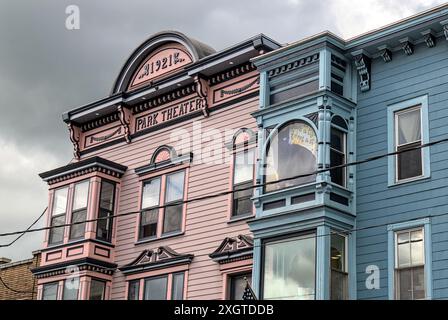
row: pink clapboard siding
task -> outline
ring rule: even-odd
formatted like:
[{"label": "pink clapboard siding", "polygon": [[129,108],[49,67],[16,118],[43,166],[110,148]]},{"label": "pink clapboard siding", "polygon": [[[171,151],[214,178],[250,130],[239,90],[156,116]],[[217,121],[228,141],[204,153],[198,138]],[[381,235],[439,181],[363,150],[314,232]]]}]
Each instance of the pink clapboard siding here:
[{"label": "pink clapboard siding", "polygon": [[[223,196],[218,198],[187,204],[185,232],[183,235],[154,241],[142,244],[135,244],[136,233],[138,221],[138,214],[119,218],[115,223],[116,240],[115,255],[115,263],[122,266],[132,262],[143,250],[155,248],[161,246],[168,246],[180,253],[194,254],[195,256],[189,268],[187,278],[187,294],[186,299],[222,299],[224,287],[223,281],[224,277],[219,264],[211,260],[208,255],[218,248],[225,237],[234,237],[240,234],[249,235],[247,223],[243,221],[228,223],[229,211],[229,196]],[[223,144],[230,141],[228,137],[224,141],[224,131],[229,129],[250,128],[256,131],[256,121],[250,114],[258,109],[258,98],[254,97],[213,111],[208,118],[198,117],[165,127],[134,139],[130,144],[120,143],[96,152],[95,155],[128,166],[128,170],[122,178],[117,213],[122,213],[140,210],[139,204],[141,185],[140,179],[134,172],[135,168],[149,164],[152,154],[158,147],[166,144],[170,145],[170,133],[174,130],[182,128],[192,135],[192,126],[194,121],[201,121],[202,132],[216,128],[222,135],[222,151],[227,157],[224,164],[192,163],[189,169],[187,197],[194,198],[217,192],[227,191],[232,177],[232,166],[229,160],[229,152]],[[126,299],[126,285],[125,278],[121,272],[117,271],[113,277],[111,292],[111,299]]]}]

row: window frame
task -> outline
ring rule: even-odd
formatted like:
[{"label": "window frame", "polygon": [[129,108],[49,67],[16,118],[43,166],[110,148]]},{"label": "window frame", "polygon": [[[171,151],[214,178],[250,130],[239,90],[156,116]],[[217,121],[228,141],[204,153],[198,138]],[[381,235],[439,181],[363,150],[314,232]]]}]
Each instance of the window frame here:
[{"label": "window frame", "polygon": [[[349,237],[345,235],[340,234],[336,232],[334,234],[344,238],[344,266],[343,271],[334,269],[331,266],[331,259],[330,262],[330,290],[329,292],[330,296],[330,300],[332,299],[331,296],[332,291],[331,284],[332,286],[332,281],[331,276],[332,278],[333,271],[343,273],[345,274],[347,278],[346,295],[345,300],[349,299],[350,295],[350,283],[349,276],[350,278],[349,261],[349,257],[348,259],[349,252],[348,247],[349,249]],[[331,237],[330,235],[330,260],[331,258]]]},{"label": "window frame", "polygon": [[185,300],[187,277],[187,270],[180,271],[176,271],[165,273],[157,274],[139,278],[130,279],[126,281],[126,299],[129,300],[130,290],[131,283],[136,283],[138,288],[137,300],[143,301],[145,297],[145,293],[147,285],[147,280],[166,278],[166,289],[165,300],[173,300],[173,295],[174,279],[175,275],[183,274],[182,291],[182,300]]},{"label": "window frame", "polygon": [[233,273],[227,275],[227,295],[226,299],[234,301],[242,300],[242,296],[241,299],[236,299],[232,298],[233,293],[234,289],[234,284],[232,280],[238,277],[251,275],[250,276],[251,280],[248,282],[251,283],[253,278],[252,269],[247,269],[249,270],[244,270],[239,272]]},{"label": "window frame", "polygon": [[[165,228],[166,208],[162,208],[162,214],[161,237],[172,234],[176,234],[182,232],[183,226],[183,217],[185,205],[184,201],[185,199],[186,177],[186,170],[175,170],[177,171],[170,172],[163,175],[164,182],[163,186],[165,187],[163,191],[163,202],[162,206],[168,205],[172,205],[173,208],[178,205],[182,205],[181,210],[181,218],[180,229],[178,230],[169,231],[165,232]],[[183,173],[182,190],[182,198],[170,201],[167,201],[167,199],[168,177],[182,172]]]},{"label": "window frame", "polygon": [[[71,200],[72,205],[70,209],[70,220],[69,233],[68,237],[69,241],[73,241],[83,239],[85,238],[86,228],[86,222],[84,222],[84,232],[82,236],[76,237],[72,237],[73,223],[74,214],[84,211],[86,216],[85,219],[86,220],[88,219],[90,196],[91,196],[91,192],[90,188],[91,184],[90,178],[78,181],[73,184]],[[87,195],[86,206],[75,210],[74,207],[75,200],[76,194],[76,186],[82,184],[85,183],[89,184],[88,185],[87,190]],[[83,224],[78,224],[81,225]]]},{"label": "window frame", "polygon": [[[187,196],[188,180],[188,173],[189,175],[188,167],[180,167],[182,168],[177,168],[145,178],[140,181],[140,210],[137,227],[138,229],[136,239],[136,243],[143,243],[169,237],[184,234],[185,222],[186,206],[184,202]],[[165,215],[165,208],[159,208],[158,211],[156,234],[152,236],[146,237],[141,237],[142,223],[141,225],[143,213],[144,213],[158,207],[162,207],[166,204],[167,176],[175,174],[180,172],[184,172],[183,181],[183,191],[182,200],[177,200],[168,203],[175,203],[177,202],[182,203],[182,219],[180,227],[180,230],[165,232],[163,231]],[[158,205],[152,206],[147,208],[143,208],[143,199],[144,185],[149,182],[156,179],[160,179],[159,194],[159,200]]]},{"label": "window frame", "polygon": [[[106,182],[112,185],[113,185],[113,193],[112,206],[112,210],[109,212],[108,217],[113,217],[115,214],[116,207],[117,187],[117,183],[113,181],[107,179],[101,178],[98,196],[97,217],[98,218],[100,218],[100,214],[102,210],[107,211],[109,211],[103,208],[101,208],[101,195],[103,186],[103,182]],[[105,220],[109,222],[109,232],[108,239],[99,238],[98,235],[98,221],[96,222],[95,231],[95,239],[106,242],[111,243],[113,238],[114,218],[110,218],[112,219],[107,219]]]},{"label": "window frame", "polygon": [[[232,153],[232,159],[231,182],[231,190],[234,191],[236,190],[236,188],[249,183],[250,182],[254,185],[256,177],[255,165],[256,163],[256,147],[247,145],[249,144],[245,144],[239,148],[235,148]],[[253,153],[252,175],[252,179],[248,180],[235,184],[236,163],[236,159],[239,154],[249,153],[249,151]],[[253,216],[255,211],[253,203],[251,201],[251,211],[247,213],[239,214],[235,214],[235,200],[234,196],[237,192],[233,192],[230,197],[230,210],[229,219],[232,220],[242,219]],[[251,199],[255,193],[252,191]]]},{"label": "window frame", "polygon": [[[332,122],[330,128],[330,137],[331,135],[331,131],[334,129],[340,131],[343,135],[343,151],[338,150],[334,148],[333,147],[330,142],[330,160],[331,158],[331,153],[334,152],[339,153],[337,154],[343,155],[344,159],[343,164],[347,164],[348,156],[348,130],[341,127],[337,125]],[[332,181],[334,184],[339,186],[343,188],[347,188],[348,183],[348,168],[347,166],[342,168],[343,176],[343,184],[341,185],[337,183]],[[330,166],[331,168],[332,164],[330,161]],[[330,171],[330,177],[331,175],[331,169]]]},{"label": "window frame", "polygon": [[[58,300],[59,296],[59,285],[60,287],[59,281],[55,281],[53,282],[49,282],[42,284],[42,291],[40,300],[46,300],[51,301]],[[45,287],[47,286],[56,286],[56,290],[55,299],[44,299]]]},{"label": "window frame", "polygon": [[[397,138],[398,127],[397,122],[398,117],[395,116],[401,112],[405,112],[414,108],[420,108],[421,141],[421,145],[429,143],[429,129],[428,106],[428,95],[421,96],[394,104],[387,107],[388,135],[388,153],[392,153],[396,152],[398,147]],[[388,187],[425,179],[430,177],[430,149],[427,147],[421,149],[422,165],[422,174],[418,176],[398,180],[398,174],[397,155],[389,156],[388,159]]]},{"label": "window frame", "polygon": [[[52,235],[52,233],[55,228],[52,228],[53,226],[53,220],[56,218],[64,217],[64,221],[63,225],[67,223],[67,217],[70,207],[69,209],[70,193],[71,193],[70,189],[70,185],[66,185],[58,188],[53,191],[52,198],[52,202],[50,214],[49,225],[51,228],[49,231],[47,241],[49,246],[52,245],[56,245],[64,243],[65,237],[65,233],[66,227],[58,227],[63,230],[62,231],[62,239],[61,241],[53,242],[51,241]],[[55,215],[53,215],[54,210],[55,206],[56,195],[57,191],[62,190],[67,189],[66,196],[65,212],[61,214]]]},{"label": "window frame", "polygon": [[106,300],[106,293],[107,285],[107,281],[102,279],[96,278],[91,277],[90,279],[88,296],[88,300],[92,300],[93,301],[91,298],[92,287],[92,283],[95,282],[102,283],[103,285],[102,298],[99,300]]},{"label": "window frame", "polygon": [[[318,272],[318,267],[317,263],[319,258],[318,255],[318,250],[319,244],[317,240],[318,229],[311,230],[305,231],[299,233],[295,233],[278,236],[273,237],[262,240],[261,245],[261,255],[260,282],[260,286],[259,295],[261,300],[265,300],[264,294],[265,288],[265,275],[266,247],[267,244],[276,242],[280,243],[284,240],[289,239],[292,241],[292,239],[300,240],[309,237],[314,236],[314,297],[313,301],[318,299],[318,284],[317,280]],[[279,300],[276,298],[272,300]]]},{"label": "window frame", "polygon": [[77,293],[76,295],[76,299],[71,300],[65,299],[64,298],[67,291],[66,282],[76,278],[68,278],[63,280],[63,284],[62,291],[61,300],[68,301],[76,301],[80,300],[81,286],[81,280],[82,279],[78,278],[78,288],[76,289]]},{"label": "window frame", "polygon": [[423,230],[423,240],[424,262],[424,273],[425,295],[425,299],[428,300],[432,299],[433,294],[432,273],[432,263],[431,222],[430,218],[424,218],[422,219],[414,220],[388,225],[387,229],[388,231],[388,297],[391,301],[396,299],[396,284],[395,280],[396,276],[396,257],[397,253],[396,246],[396,235],[401,232],[411,230],[415,230],[419,229]]}]

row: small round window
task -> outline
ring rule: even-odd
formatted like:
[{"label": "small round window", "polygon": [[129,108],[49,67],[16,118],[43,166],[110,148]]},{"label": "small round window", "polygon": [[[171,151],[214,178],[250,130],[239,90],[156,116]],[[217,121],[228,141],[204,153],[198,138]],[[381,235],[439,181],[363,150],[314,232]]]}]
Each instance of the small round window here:
[{"label": "small round window", "polygon": [[[267,183],[283,179],[314,172],[317,168],[317,137],[313,128],[304,122],[299,121],[290,123],[280,129],[273,137],[268,148],[266,159],[266,181]],[[266,185],[265,190],[268,192],[299,185],[315,181],[315,175],[303,177]]]}]

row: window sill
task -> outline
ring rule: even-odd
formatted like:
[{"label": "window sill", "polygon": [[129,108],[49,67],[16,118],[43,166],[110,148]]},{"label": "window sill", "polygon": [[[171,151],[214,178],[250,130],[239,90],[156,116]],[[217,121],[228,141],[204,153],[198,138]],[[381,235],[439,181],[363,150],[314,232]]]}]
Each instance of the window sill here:
[{"label": "window sill", "polygon": [[250,214],[246,214],[238,216],[234,216],[230,218],[227,222],[229,224],[230,224],[245,220],[255,217],[256,216],[252,213],[248,213]]},{"label": "window sill", "polygon": [[411,178],[401,181],[396,181],[388,184],[388,187],[392,187],[399,186],[407,184],[414,182],[418,182],[424,180],[430,179],[432,177],[429,175],[427,176],[421,176],[413,178]]},{"label": "window sill", "polygon": [[135,242],[134,245],[146,244],[152,242],[159,241],[157,240],[162,240],[175,237],[184,235],[185,232],[183,230],[182,232],[178,232],[166,234],[161,236],[162,237],[153,237],[149,238],[141,239]]}]

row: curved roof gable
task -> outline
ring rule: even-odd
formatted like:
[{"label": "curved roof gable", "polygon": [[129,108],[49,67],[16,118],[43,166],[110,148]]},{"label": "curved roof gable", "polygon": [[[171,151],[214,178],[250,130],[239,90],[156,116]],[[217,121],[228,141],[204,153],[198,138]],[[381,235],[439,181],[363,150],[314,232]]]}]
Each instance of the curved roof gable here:
[{"label": "curved roof gable", "polygon": [[140,45],[130,56],[126,61],[114,83],[111,94],[122,92],[152,80],[182,69],[186,65],[193,63],[207,56],[216,52],[213,48],[203,43],[188,37],[182,33],[175,31],[163,31],[152,36]]}]

